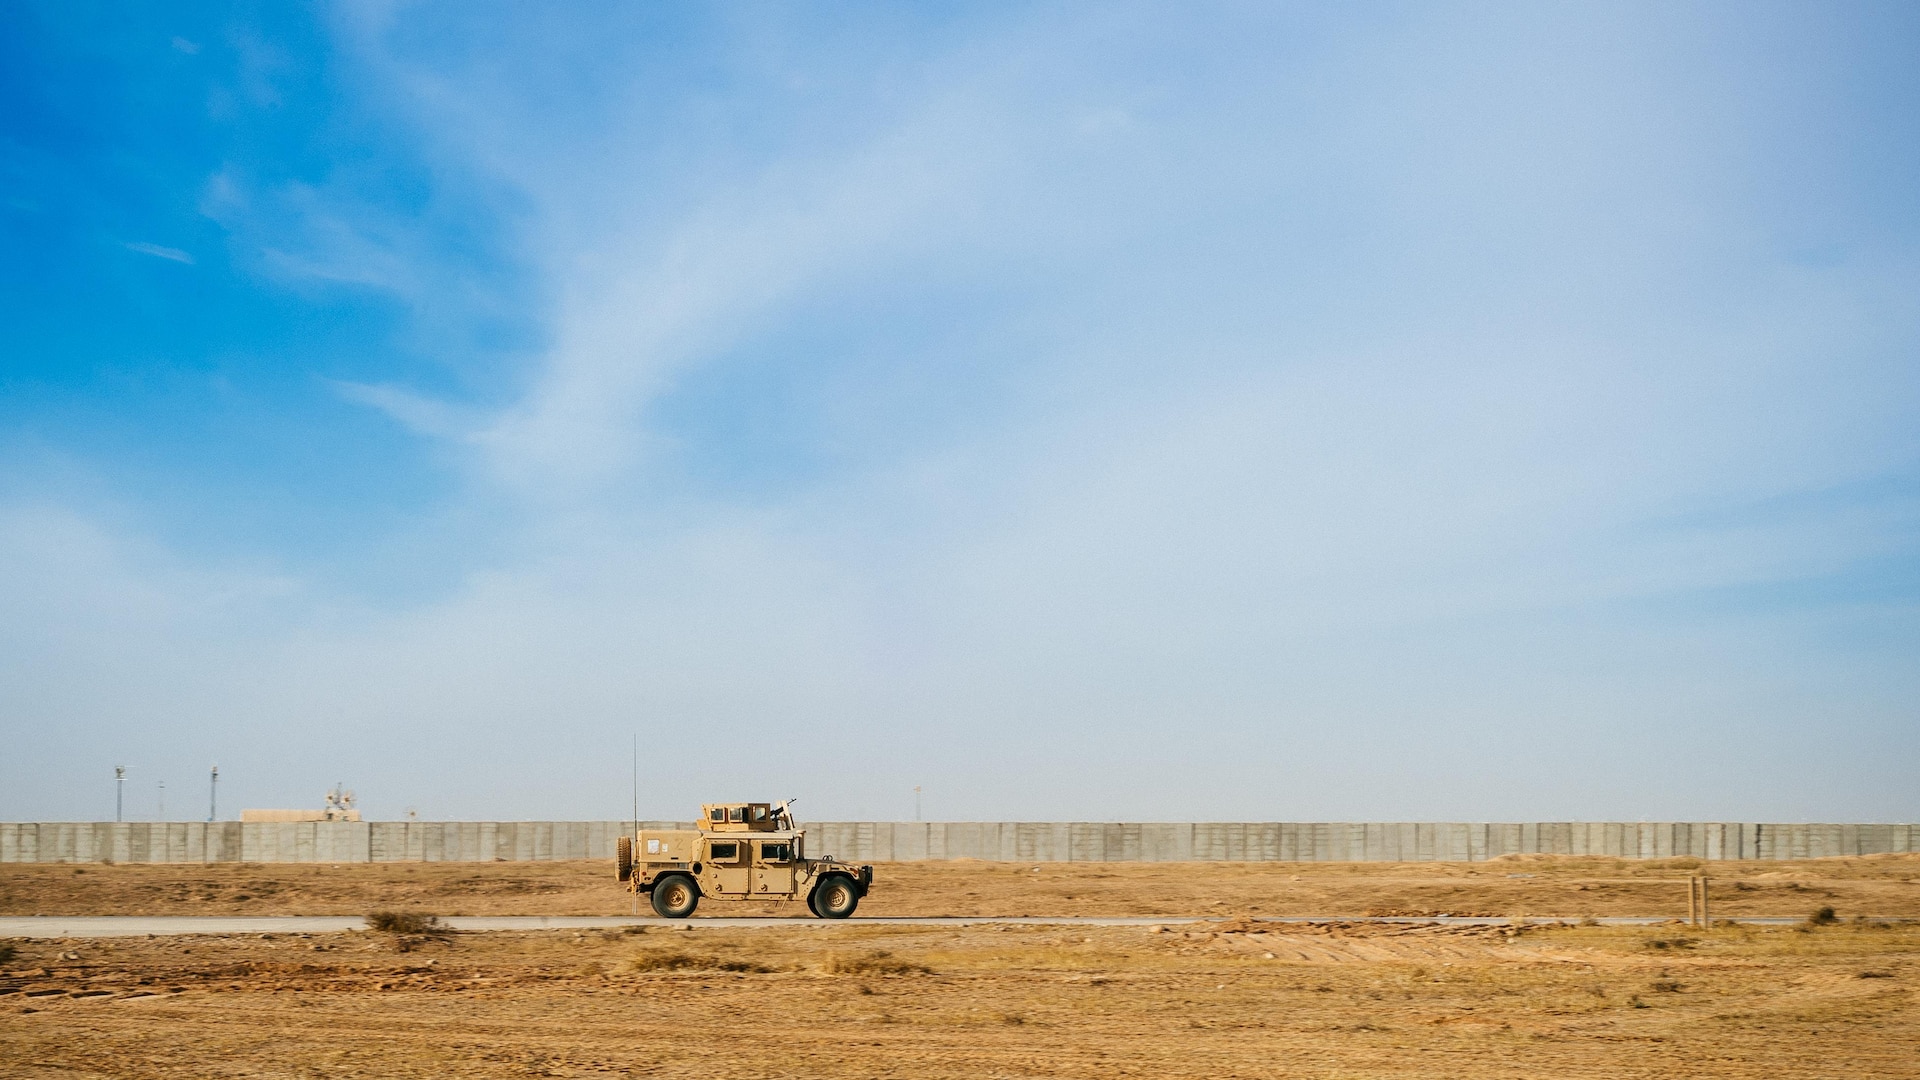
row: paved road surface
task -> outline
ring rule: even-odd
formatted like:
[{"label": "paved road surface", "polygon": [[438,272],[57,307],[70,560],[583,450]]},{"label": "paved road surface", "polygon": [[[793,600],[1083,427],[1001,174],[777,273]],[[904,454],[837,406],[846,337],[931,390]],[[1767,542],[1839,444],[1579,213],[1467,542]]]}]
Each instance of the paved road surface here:
[{"label": "paved road surface", "polygon": [[[810,918],[720,917],[671,920],[658,918],[509,916],[505,917],[449,917],[442,921],[452,928],[463,931],[614,928],[636,925],[706,928],[810,926],[825,929],[842,926],[879,925],[955,926],[986,924],[1046,926],[1140,926],[1189,924],[1225,921],[1218,917],[992,917],[854,918],[843,922]],[[36,916],[32,917],[0,917],[0,938],[87,938],[197,934],[324,933],[366,929],[365,919],[355,916],[276,916],[262,917]],[[1506,925],[1514,920],[1492,917],[1384,917],[1324,916],[1260,919],[1276,923],[1377,923],[1422,925]],[[1652,925],[1672,921],[1658,916],[1597,919],[1607,925]],[[1738,922],[1783,925],[1801,921],[1794,918],[1742,918]],[[1558,920],[1535,918],[1529,922],[1546,923]]]}]

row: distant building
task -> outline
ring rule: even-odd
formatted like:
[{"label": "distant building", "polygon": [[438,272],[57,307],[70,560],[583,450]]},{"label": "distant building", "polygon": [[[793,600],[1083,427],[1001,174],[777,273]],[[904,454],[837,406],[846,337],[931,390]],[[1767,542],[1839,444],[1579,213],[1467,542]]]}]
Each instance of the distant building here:
[{"label": "distant building", "polygon": [[359,811],[349,811],[349,809],[323,809],[323,811],[240,811],[240,821],[359,821]]},{"label": "distant building", "polygon": [[360,812],[353,807],[356,800],[354,793],[336,785],[325,797],[326,805],[323,810],[244,809],[241,816],[241,822],[310,822],[333,821],[361,821]]}]

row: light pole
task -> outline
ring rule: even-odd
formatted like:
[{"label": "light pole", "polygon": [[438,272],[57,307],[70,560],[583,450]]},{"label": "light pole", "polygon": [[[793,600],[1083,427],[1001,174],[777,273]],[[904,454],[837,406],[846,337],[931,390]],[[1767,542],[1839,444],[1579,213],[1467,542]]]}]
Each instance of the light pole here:
[{"label": "light pole", "polygon": [[921,805],[921,786],[917,785],[914,787],[916,811],[915,816],[916,823],[922,820]]},{"label": "light pole", "polygon": [[165,821],[165,785],[164,780],[158,781],[158,798],[156,819],[160,821]]},{"label": "light pole", "polygon": [[210,768],[210,797],[208,822],[211,823],[217,819],[217,783],[219,774],[217,763]]},{"label": "light pole", "polygon": [[123,821],[123,799],[124,783],[126,776],[126,768],[122,766],[115,766],[116,792],[116,822]]}]

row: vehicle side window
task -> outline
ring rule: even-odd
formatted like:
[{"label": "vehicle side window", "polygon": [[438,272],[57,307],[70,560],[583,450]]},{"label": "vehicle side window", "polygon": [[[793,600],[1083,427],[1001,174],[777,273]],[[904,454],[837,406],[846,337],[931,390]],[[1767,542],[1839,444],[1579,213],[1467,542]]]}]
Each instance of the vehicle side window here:
[{"label": "vehicle side window", "polygon": [[791,860],[790,846],[784,842],[774,843],[770,842],[761,844],[761,860],[768,862],[786,862]]},{"label": "vehicle side window", "polygon": [[728,821],[736,823],[744,823],[745,819],[743,807],[733,807],[728,809]]},{"label": "vehicle side window", "polygon": [[716,842],[709,845],[709,858],[713,861],[736,861],[739,856],[739,844],[735,842]]},{"label": "vehicle side window", "polygon": [[751,808],[753,822],[764,822],[767,818],[767,808],[763,806],[755,806]]},{"label": "vehicle side window", "polygon": [[710,810],[710,820],[717,822],[721,822],[725,820],[725,809],[717,807]]}]

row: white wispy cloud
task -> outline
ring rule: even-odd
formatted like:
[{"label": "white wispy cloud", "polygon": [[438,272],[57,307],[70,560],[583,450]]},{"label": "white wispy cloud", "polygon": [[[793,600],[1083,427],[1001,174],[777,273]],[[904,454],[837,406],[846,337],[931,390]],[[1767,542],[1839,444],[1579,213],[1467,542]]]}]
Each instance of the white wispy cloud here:
[{"label": "white wispy cloud", "polygon": [[1004,161],[1008,148],[990,135],[988,115],[922,115],[871,143],[823,160],[803,162],[716,192],[665,237],[624,238],[616,221],[606,237],[567,260],[583,267],[561,279],[552,346],[527,397],[504,413],[486,440],[501,478],[548,495],[571,490],[584,497],[636,466],[647,435],[643,411],[677,376],[709,363],[783,316],[785,305],[863,268],[884,265],[951,234],[966,214],[964,194]]},{"label": "white wispy cloud", "polygon": [[340,380],[328,380],[343,399],[379,410],[412,432],[423,436],[460,442],[472,441],[488,421],[487,415],[481,411],[423,395],[392,385],[358,383]]},{"label": "white wispy cloud", "polygon": [[388,291],[408,300],[419,300],[432,260],[420,249],[417,231],[405,220],[364,198],[347,178],[331,189],[296,181],[267,186],[252,181],[230,166],[210,177],[202,194],[200,211],[226,228],[236,238],[249,263],[271,277],[300,288],[347,285]]},{"label": "white wispy cloud", "polygon": [[162,259],[192,265],[196,260],[189,252],[179,249],[146,242],[128,242],[123,245],[127,250]]}]

